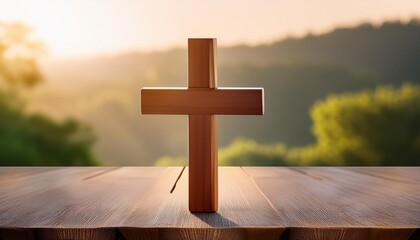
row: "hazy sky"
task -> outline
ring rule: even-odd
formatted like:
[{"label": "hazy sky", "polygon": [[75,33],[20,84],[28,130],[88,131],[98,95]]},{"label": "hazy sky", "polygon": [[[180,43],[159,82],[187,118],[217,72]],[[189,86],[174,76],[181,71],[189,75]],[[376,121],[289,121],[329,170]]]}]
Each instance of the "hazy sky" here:
[{"label": "hazy sky", "polygon": [[317,33],[325,32],[336,26],[352,26],[364,21],[369,21],[378,23],[388,19],[400,19],[404,21],[420,15],[420,0],[353,0],[349,1],[329,0],[207,0],[51,0],[0,0],[0,21],[22,21],[33,27],[49,48],[50,56],[63,57],[85,55],[106,54],[130,50],[158,50],[176,46],[186,47],[188,37],[217,37],[219,45],[231,45],[241,43],[254,44],[271,42],[289,35],[302,36],[308,32]]}]

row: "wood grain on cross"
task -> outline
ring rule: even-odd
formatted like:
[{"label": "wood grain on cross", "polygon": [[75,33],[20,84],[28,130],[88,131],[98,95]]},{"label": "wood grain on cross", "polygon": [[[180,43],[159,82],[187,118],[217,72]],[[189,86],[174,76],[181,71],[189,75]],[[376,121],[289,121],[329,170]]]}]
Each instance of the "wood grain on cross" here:
[{"label": "wood grain on cross", "polygon": [[141,93],[141,100],[142,114],[184,114],[189,115],[189,211],[194,212],[213,212],[218,210],[218,169],[217,120],[216,114],[228,115],[262,115],[264,111],[264,97],[262,88],[217,88],[216,58],[217,56],[216,39],[188,39],[188,88],[142,88]]}]

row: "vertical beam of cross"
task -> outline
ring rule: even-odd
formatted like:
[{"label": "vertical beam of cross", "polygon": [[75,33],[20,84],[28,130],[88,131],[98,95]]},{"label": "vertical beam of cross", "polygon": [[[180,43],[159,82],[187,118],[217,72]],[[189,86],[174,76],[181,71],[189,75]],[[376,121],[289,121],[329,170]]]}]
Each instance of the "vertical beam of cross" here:
[{"label": "vertical beam of cross", "polygon": [[[189,209],[193,212],[211,212],[218,210],[218,153],[217,118],[214,114],[189,115]],[[188,39],[188,89],[198,88],[215,89],[217,86],[217,76],[215,66],[217,66],[216,59],[216,39]]]},{"label": "vertical beam of cross", "polygon": [[262,115],[264,111],[264,96],[262,88],[217,88],[216,59],[216,39],[188,39],[188,89],[170,88],[142,88],[141,93],[141,105],[143,114],[184,114],[189,115],[189,211],[194,212],[215,212],[218,208],[218,168],[217,119],[216,114],[244,115]]}]

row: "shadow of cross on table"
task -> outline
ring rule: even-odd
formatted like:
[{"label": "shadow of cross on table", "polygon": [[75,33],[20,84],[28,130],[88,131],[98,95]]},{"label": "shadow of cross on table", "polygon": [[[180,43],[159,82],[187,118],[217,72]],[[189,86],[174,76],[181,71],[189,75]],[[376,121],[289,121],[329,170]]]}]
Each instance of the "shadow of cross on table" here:
[{"label": "shadow of cross on table", "polygon": [[182,114],[189,115],[189,211],[194,212],[215,212],[218,208],[218,177],[217,114],[226,115],[262,115],[264,111],[264,93],[262,88],[217,88],[216,58],[217,52],[216,39],[188,39],[188,88],[142,88],[141,93],[141,108],[142,114]]},{"label": "shadow of cross on table", "polygon": [[238,224],[223,216],[218,213],[194,213],[193,215],[198,218],[205,223],[212,227],[217,228],[226,227],[235,227],[239,226]]}]

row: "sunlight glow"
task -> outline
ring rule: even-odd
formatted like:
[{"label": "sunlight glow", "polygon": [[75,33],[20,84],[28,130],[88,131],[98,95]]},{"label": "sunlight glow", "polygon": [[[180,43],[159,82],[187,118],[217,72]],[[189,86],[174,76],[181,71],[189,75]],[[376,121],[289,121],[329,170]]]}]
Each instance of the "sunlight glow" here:
[{"label": "sunlight glow", "polygon": [[145,0],[91,0],[87,1],[77,0],[72,1],[60,0],[53,1],[47,0],[15,0],[15,1],[0,1],[0,21],[21,21],[33,27],[41,38],[46,42],[52,56],[59,57],[102,54],[133,50],[144,50],[148,51],[159,50],[178,46],[185,46],[187,38],[196,37],[217,37],[220,45],[269,43],[275,40],[289,36],[302,36],[309,32],[317,34],[327,31],[338,25],[355,25],[363,21],[380,22],[387,19],[407,20],[413,17],[420,16],[420,2],[411,0],[394,1],[388,0],[371,0],[339,1],[329,0],[307,1],[299,0],[295,1],[251,0],[234,1],[208,0],[197,1],[193,0],[181,0],[177,1],[157,0],[153,1]]}]

